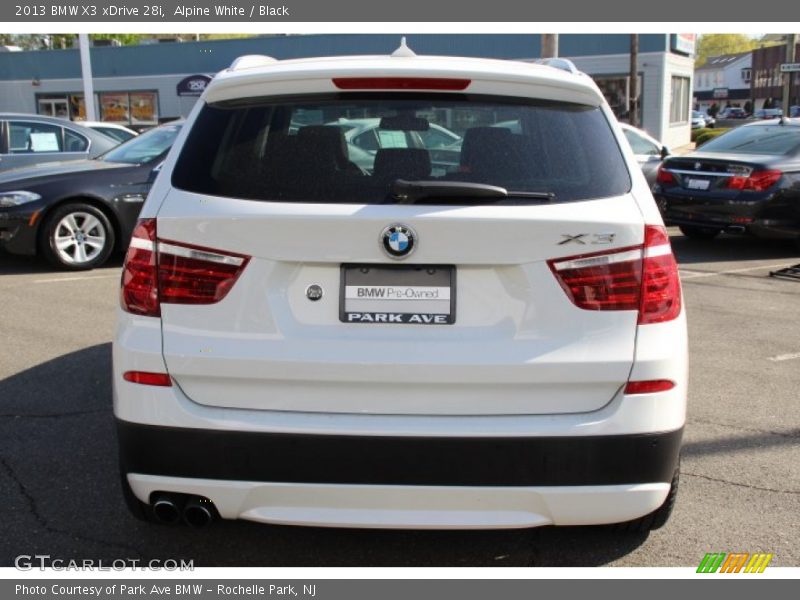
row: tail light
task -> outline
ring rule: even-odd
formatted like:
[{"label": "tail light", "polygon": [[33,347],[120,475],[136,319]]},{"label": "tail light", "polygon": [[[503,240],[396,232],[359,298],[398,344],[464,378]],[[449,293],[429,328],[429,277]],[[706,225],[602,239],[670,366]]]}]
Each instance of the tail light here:
[{"label": "tail light", "polygon": [[643,394],[667,391],[675,387],[675,383],[670,380],[647,380],[643,381],[629,381],[626,385],[624,391],[625,394]]},{"label": "tail light", "polygon": [[549,266],[569,298],[578,307],[587,310],[638,310],[638,324],[645,324],[663,322],[677,318],[681,309],[681,295],[677,264],[673,256],[666,231],[663,226],[646,225],[645,230],[645,240],[643,245],[602,252],[581,255],[548,261]]},{"label": "tail light", "polygon": [[173,386],[172,385],[171,377],[166,373],[149,372],[139,371],[126,371],[123,375],[123,380],[133,383],[156,386],[167,387]]},{"label": "tail light", "polygon": [[681,310],[681,290],[677,264],[674,257],[666,230],[663,226],[646,225],[645,230],[645,240],[643,249],[642,288],[641,302],[639,310],[639,324],[646,324],[670,321],[678,317]]},{"label": "tail light", "polygon": [[733,176],[728,178],[726,186],[728,189],[748,191],[763,191],[772,187],[781,177],[783,173],[779,170],[766,170],[764,171],[757,171],[748,176]]},{"label": "tail light", "polygon": [[121,298],[122,309],[132,313],[149,316],[160,316],[160,305],[164,303],[187,304],[213,304],[223,299],[231,289],[249,261],[249,256],[171,241],[157,239],[156,219],[141,219],[134,230],[123,268]]},{"label": "tail light", "polygon": [[663,165],[658,168],[656,179],[657,183],[664,184],[671,184],[675,183],[675,178],[673,173],[665,169]]},{"label": "tail light", "polygon": [[156,259],[156,219],[140,219],[133,231],[129,248],[127,252],[122,272],[121,291],[121,307],[130,313],[151,316],[160,316],[160,309],[158,295]]}]

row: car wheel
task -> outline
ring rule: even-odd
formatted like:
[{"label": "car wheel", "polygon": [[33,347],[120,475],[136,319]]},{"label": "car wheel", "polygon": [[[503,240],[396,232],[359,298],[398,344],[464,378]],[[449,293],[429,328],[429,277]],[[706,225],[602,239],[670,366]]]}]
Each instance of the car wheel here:
[{"label": "car wheel", "polygon": [[70,270],[82,270],[94,268],[104,263],[112,252],[115,241],[114,230],[105,214],[94,206],[83,203],[71,203],[59,207],[50,214],[43,226],[43,234],[41,240],[41,252],[53,265]]},{"label": "car wheel", "polygon": [[678,466],[675,471],[671,483],[670,490],[663,504],[656,510],[638,519],[622,523],[615,524],[613,527],[617,531],[625,533],[644,533],[661,528],[666,524],[670,517],[674,507],[677,495],[679,484],[679,477],[680,467]]},{"label": "car wheel", "polygon": [[700,240],[709,240],[713,239],[721,233],[721,229],[711,227],[689,226],[681,225],[679,228],[683,235],[691,239]]}]

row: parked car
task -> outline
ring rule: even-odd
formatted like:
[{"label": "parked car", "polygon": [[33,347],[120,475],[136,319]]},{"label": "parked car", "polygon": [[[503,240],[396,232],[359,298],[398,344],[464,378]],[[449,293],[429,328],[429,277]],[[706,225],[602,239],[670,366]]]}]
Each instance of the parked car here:
[{"label": "parked car", "polygon": [[757,109],[753,114],[753,118],[762,120],[767,119],[772,119],[781,117],[783,113],[782,109],[778,108],[766,109]]},{"label": "parked car", "polygon": [[[247,57],[211,80],[147,198],[125,259],[113,356],[113,381],[123,489],[132,514],[144,519],[201,526],[218,517],[276,523],[354,527],[473,528],[622,523],[626,529],[646,530],[664,525],[674,502],[687,388],[686,327],[676,263],[655,202],[598,86],[561,58],[561,68],[510,61],[414,56],[403,46],[402,55],[277,61]],[[380,147],[370,174],[352,168],[343,131],[326,123],[356,116],[379,119],[395,133],[424,132],[451,114],[465,125],[458,170],[434,176],[427,147]],[[494,123],[521,122],[520,134]]]},{"label": "parked car", "polygon": [[714,118],[705,113],[698,111],[692,111],[691,126],[692,129],[707,128],[713,128],[716,122]]},{"label": "parked car", "polygon": [[623,132],[632,149],[637,161],[641,168],[649,185],[652,186],[655,182],[658,169],[663,159],[670,155],[670,151],[668,147],[662,144],[644,131],[624,123],[620,123]]},{"label": "parked car", "polygon": [[428,129],[419,131],[396,129],[388,129],[385,121],[380,118],[362,118],[356,119],[343,117],[327,125],[341,128],[348,146],[349,159],[368,173],[372,172],[377,151],[386,148],[424,148],[428,150],[443,150],[460,141],[460,136],[437,123],[430,123]]},{"label": "parked car", "polygon": [[138,132],[117,123],[93,121],[81,121],[80,124],[86,127],[104,134],[116,140],[120,143],[127,141],[140,134]]},{"label": "parked car", "polygon": [[795,118],[800,117],[800,106],[795,105],[790,107],[789,117],[791,118]]},{"label": "parked car", "polygon": [[708,240],[722,232],[747,233],[762,237],[800,240],[800,122],[785,120],[753,122],[734,129],[704,144],[701,149],[683,156],[667,158],[659,171],[654,192],[665,220],[679,226],[684,235],[692,238]]},{"label": "parked car", "polygon": [[105,135],[64,119],[35,115],[8,113],[0,113],[0,172],[46,162],[79,160],[96,157],[114,147],[118,142]]},{"label": "parked car", "polygon": [[114,148],[97,159],[39,165],[0,174],[0,246],[13,253],[30,255],[41,254],[56,266],[69,270],[88,269],[104,264],[114,249],[126,249],[139,212],[160,165],[178,133],[181,124],[169,124],[154,129]]},{"label": "parked car", "polygon": [[748,116],[746,112],[742,108],[738,107],[726,107],[717,114],[717,119],[744,119]]}]

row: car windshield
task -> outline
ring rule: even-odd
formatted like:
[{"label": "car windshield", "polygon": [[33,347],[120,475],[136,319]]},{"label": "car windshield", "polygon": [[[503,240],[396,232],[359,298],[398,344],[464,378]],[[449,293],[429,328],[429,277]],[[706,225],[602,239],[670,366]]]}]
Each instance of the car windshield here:
[{"label": "car windshield", "polygon": [[777,125],[742,127],[734,129],[727,133],[704,144],[702,148],[702,152],[781,155],[791,154],[800,150],[800,128],[786,125]]},{"label": "car windshield", "polygon": [[[186,191],[255,200],[368,204],[439,198],[451,203],[459,194],[465,203],[565,201],[621,195],[629,190],[631,180],[607,119],[600,108],[560,102],[438,94],[386,94],[365,93],[346,96],[312,96],[283,101],[241,101],[204,106],[185,143],[173,173],[173,185]],[[505,193],[485,194],[486,186],[502,187]],[[416,184],[414,194],[407,194],[409,181]]]},{"label": "car windshield", "polygon": [[158,157],[171,147],[180,129],[180,125],[164,125],[150,130],[118,146],[100,157],[103,161],[134,164],[139,164],[148,162]]}]

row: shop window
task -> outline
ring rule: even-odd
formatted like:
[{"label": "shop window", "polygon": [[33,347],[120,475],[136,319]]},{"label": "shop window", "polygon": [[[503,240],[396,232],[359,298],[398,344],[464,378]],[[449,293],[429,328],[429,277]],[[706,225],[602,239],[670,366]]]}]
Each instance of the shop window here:
[{"label": "shop window", "polygon": [[121,123],[131,125],[154,125],[158,123],[157,92],[106,92],[99,94],[101,119],[104,121]]}]

